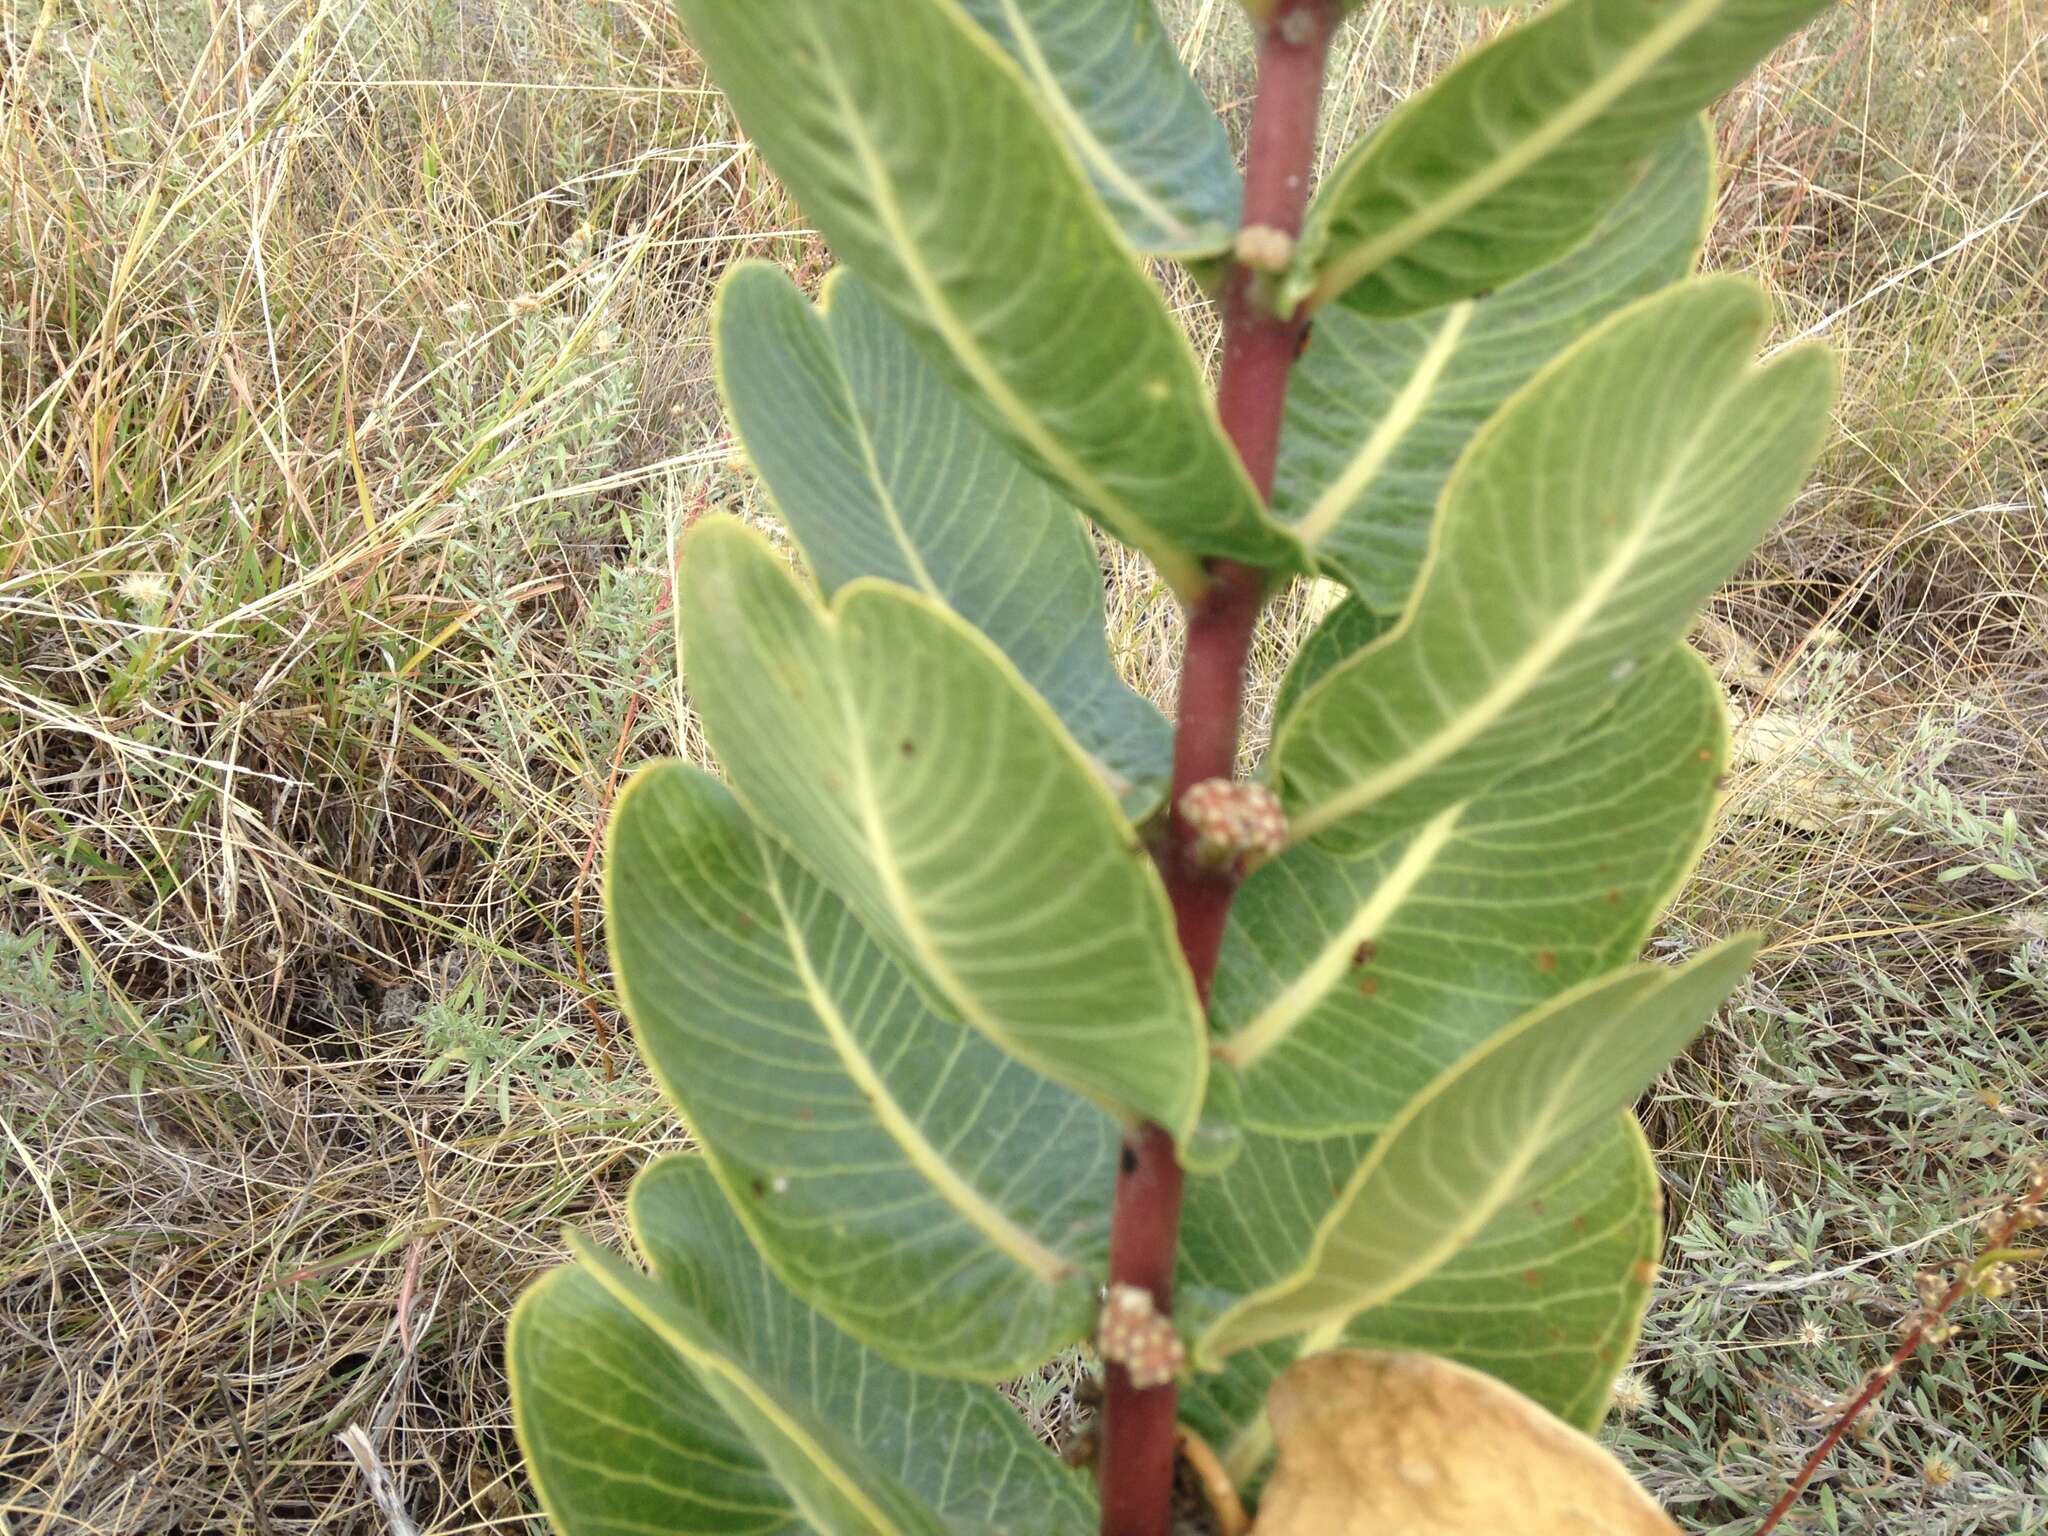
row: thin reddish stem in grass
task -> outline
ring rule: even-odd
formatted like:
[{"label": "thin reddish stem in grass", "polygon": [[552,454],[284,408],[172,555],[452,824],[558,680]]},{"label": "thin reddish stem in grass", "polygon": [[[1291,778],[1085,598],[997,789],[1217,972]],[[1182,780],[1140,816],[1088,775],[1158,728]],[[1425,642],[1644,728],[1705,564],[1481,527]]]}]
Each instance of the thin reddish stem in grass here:
[{"label": "thin reddish stem in grass", "polygon": [[[1819,1442],[1794,1480],[1766,1514],[1755,1536],[1769,1536],[1795,1504],[1841,1441],[1906,1362],[1915,1354],[1931,1329],[1939,1327],[1949,1311],[1972,1289],[1978,1265],[1974,1261],[1963,1268],[1935,1303],[1919,1312],[1892,1356],[1867,1379],[1862,1388]],[[2048,1197],[2048,1171],[2035,1172],[2028,1189],[1990,1235],[1984,1252],[1993,1253],[2010,1248],[2019,1231],[2037,1217],[2043,1200]]]},{"label": "thin reddish stem in grass", "polygon": [[[1169,824],[1156,855],[1174,909],[1182,951],[1205,1005],[1237,877],[1201,865],[1194,855],[1195,838],[1176,808],[1182,792],[1196,782],[1233,776],[1241,731],[1244,679],[1254,627],[1266,593],[1264,573],[1227,562],[1213,566],[1211,583],[1190,611],[1180,684]],[[1325,59],[1336,16],[1333,0],[1282,0],[1262,35],[1248,155],[1243,224],[1298,235],[1306,202]],[[1224,291],[1224,359],[1218,395],[1219,416],[1262,499],[1270,499],[1287,383],[1306,324],[1302,316],[1273,314],[1256,271],[1233,264]],[[1172,1385],[1138,1391],[1119,1364],[1107,1368],[1101,1466],[1102,1536],[1169,1536],[1177,1436],[1177,1391]],[[1156,1126],[1145,1126],[1126,1137],[1112,1217],[1110,1281],[1149,1290],[1162,1312],[1170,1308],[1184,1179],[1170,1134]]]}]

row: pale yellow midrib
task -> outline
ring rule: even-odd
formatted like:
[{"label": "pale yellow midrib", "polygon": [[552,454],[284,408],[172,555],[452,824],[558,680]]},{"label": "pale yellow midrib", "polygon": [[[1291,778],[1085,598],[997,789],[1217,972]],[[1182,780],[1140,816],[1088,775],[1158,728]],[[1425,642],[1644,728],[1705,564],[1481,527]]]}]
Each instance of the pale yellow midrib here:
[{"label": "pale yellow midrib", "polygon": [[[603,1286],[604,1290],[670,1346],[673,1351],[696,1368],[708,1370],[735,1389],[792,1444],[798,1447],[820,1475],[870,1523],[877,1536],[901,1536],[901,1528],[877,1506],[866,1492],[845,1473],[753,1378],[720,1351],[701,1348],[685,1338],[655,1309],[648,1306],[636,1295],[617,1288],[602,1266],[584,1266]],[[794,1489],[790,1490],[801,1506],[806,1503]]]},{"label": "pale yellow midrib", "polygon": [[834,360],[848,409],[868,473],[884,517],[914,575],[918,588],[935,601],[946,607],[952,606],[936,583],[913,543],[901,518],[893,490],[886,482],[869,428],[843,366],[839,363],[835,344]]},{"label": "pale yellow midrib", "polygon": [[1205,582],[1199,565],[1146,519],[1138,514],[1048,432],[982,354],[978,342],[945,300],[942,291],[922,264],[881,165],[837,72],[822,71],[831,84],[849,143],[853,146],[875,201],[875,214],[897,251],[899,261],[932,324],[966,372],[1022,438],[1056,473],[1070,482],[1131,543],[1146,550],[1172,588],[1180,592],[1198,591]]},{"label": "pale yellow midrib", "polygon": [[848,746],[847,756],[863,838],[871,852],[871,867],[881,879],[884,899],[917,963],[936,988],[959,1012],[963,1020],[999,1046],[1031,1063],[1039,1055],[1016,1037],[1016,1033],[982,1006],[947,961],[924,921],[899,864],[882,813],[867,759],[860,745],[864,734],[852,710],[850,692],[842,680],[837,692]]},{"label": "pale yellow midrib", "polygon": [[1670,493],[1668,481],[1648,514],[1558,620],[1468,708],[1458,711],[1451,722],[1416,750],[1403,754],[1387,767],[1305,812],[1293,825],[1290,835],[1305,840],[1417,778],[1480,736],[1507,712],[1573,643],[1625,579],[1661,524],[1661,499]]},{"label": "pale yellow midrib", "polygon": [[1074,147],[1099,177],[1115,186],[1121,195],[1162,228],[1187,239],[1193,232],[1182,219],[1156,200],[1144,186],[1131,178],[1077,111],[1050,68],[1025,18],[1020,14],[1014,0],[999,0],[1029,71]]},{"label": "pale yellow midrib", "polygon": [[[1522,1137],[1522,1151],[1510,1160],[1514,1170],[1511,1177],[1492,1179],[1487,1187],[1497,1192],[1482,1208],[1483,1218],[1465,1221],[1453,1229],[1455,1235],[1432,1246],[1428,1261],[1409,1264],[1391,1282],[1383,1280],[1362,1302],[1305,1333],[1294,1358],[1304,1359],[1337,1346],[1352,1320],[1373,1307],[1401,1294],[1443,1263],[1492,1220],[1550,1142],[1549,1132],[1570,1095],[1561,1092],[1550,1095],[1541,1134]],[[1226,1469],[1240,1485],[1255,1475],[1272,1443],[1272,1431],[1263,1412],[1233,1440],[1224,1455]],[[1310,1282],[1306,1275],[1283,1291],[1276,1300],[1303,1288]],[[1487,1055],[1499,1047],[1497,1040],[1480,1049]],[[1587,1053],[1581,1048],[1576,1062],[1582,1068]],[[1320,1258],[1320,1242],[1310,1261]]]},{"label": "pale yellow midrib", "polygon": [[1620,56],[1614,67],[1506,155],[1494,159],[1447,197],[1431,202],[1330,266],[1315,284],[1308,299],[1312,309],[1333,298],[1514,179],[1557,148],[1646,75],[1671,47],[1691,34],[1719,9],[1724,0],[1691,0]]},{"label": "pale yellow midrib", "polygon": [[1073,1266],[1008,1218],[962,1178],[931,1145],[875,1071],[816,972],[795,917],[789,910],[781,884],[770,870],[767,877],[807,998],[848,1074],[869,1105],[881,1127],[941,1198],[998,1250],[1046,1284],[1056,1284],[1070,1274]]},{"label": "pale yellow midrib", "polygon": [[1470,300],[1450,306],[1430,343],[1388,411],[1356,453],[1305,514],[1292,525],[1297,536],[1313,551],[1378,476],[1395,448],[1419,420],[1477,306]]},{"label": "pale yellow midrib", "polygon": [[1245,1071],[1282,1043],[1353,967],[1352,956],[1360,944],[1376,937],[1425,876],[1452,835],[1469,802],[1460,802],[1440,812],[1425,824],[1367,901],[1318,953],[1301,974],[1272,1000],[1245,1028],[1231,1035],[1214,1054]]},{"label": "pale yellow midrib", "polygon": [[[1553,1093],[1539,1122],[1542,1132],[1522,1137],[1517,1152],[1502,1163],[1486,1185],[1487,1196],[1457,1223],[1390,1277],[1384,1277],[1345,1311],[1306,1333],[1296,1355],[1297,1360],[1335,1346],[1352,1319],[1405,1292],[1441,1266],[1494,1218],[1549,1143],[1549,1132],[1567,1095]],[[1225,1455],[1226,1468],[1240,1481],[1252,1474],[1272,1441],[1270,1426],[1263,1414],[1233,1440]],[[1276,1304],[1314,1282],[1306,1276],[1272,1298]],[[1371,1185],[1369,1177],[1359,1188],[1360,1195]],[[1318,1251],[1310,1262],[1321,1261]]]}]

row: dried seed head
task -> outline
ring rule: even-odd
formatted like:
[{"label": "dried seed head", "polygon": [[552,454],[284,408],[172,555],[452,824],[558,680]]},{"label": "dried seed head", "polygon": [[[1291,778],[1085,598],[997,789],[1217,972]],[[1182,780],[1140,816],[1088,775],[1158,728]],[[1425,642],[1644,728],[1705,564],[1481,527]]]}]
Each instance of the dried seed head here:
[{"label": "dried seed head", "polygon": [[1242,858],[1254,863],[1279,851],[1287,841],[1287,822],[1278,798],[1265,786],[1219,778],[1196,783],[1181,795],[1177,808],[1197,837],[1197,856],[1206,866],[1221,867]]},{"label": "dried seed head", "polygon": [[2018,1271],[2012,1263],[1998,1262],[1991,1265],[1978,1277],[1976,1288],[1980,1294],[1989,1299],[1999,1299],[2011,1293],[2018,1281]]},{"label": "dried seed head", "polygon": [[1098,1354],[1106,1361],[1123,1364],[1134,1388],[1144,1390],[1166,1385],[1178,1375],[1185,1362],[1185,1349],[1169,1318],[1158,1313],[1151,1292],[1129,1284],[1111,1285],[1099,1315],[1096,1342]]},{"label": "dried seed head", "polygon": [[1638,1372],[1631,1370],[1625,1372],[1615,1381],[1611,1395],[1613,1408],[1624,1418],[1632,1418],[1653,1410],[1657,1405],[1657,1393],[1647,1379]]},{"label": "dried seed head", "polygon": [[153,614],[161,610],[169,603],[171,595],[170,583],[162,575],[152,572],[134,572],[122,578],[116,587],[121,596],[140,609]]},{"label": "dried seed head", "polygon": [[1921,1472],[1924,1482],[1931,1488],[1939,1489],[1953,1482],[1957,1474],[1957,1468],[1951,1460],[1938,1452],[1928,1454],[1921,1464]]},{"label": "dried seed head", "polygon": [[1946,1292],[1949,1283],[1945,1274],[1935,1270],[1923,1270],[1916,1274],[1914,1282],[1916,1297],[1923,1308],[1933,1308],[1937,1306]]}]

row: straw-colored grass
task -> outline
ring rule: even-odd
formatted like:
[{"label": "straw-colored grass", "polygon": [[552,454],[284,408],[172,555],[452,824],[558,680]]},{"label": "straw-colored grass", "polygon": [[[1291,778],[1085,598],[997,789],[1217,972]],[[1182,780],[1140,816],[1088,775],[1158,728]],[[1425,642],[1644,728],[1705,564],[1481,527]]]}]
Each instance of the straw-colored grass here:
[{"label": "straw-colored grass", "polygon": [[[597,838],[621,774],[651,755],[700,750],[674,684],[666,620],[668,540],[705,506],[752,507],[707,379],[706,295],[729,260],[759,253],[817,276],[826,260],[704,83],[661,0],[280,0],[25,0],[0,15],[0,1281],[0,1534],[380,1532],[388,1527],[338,1432],[358,1423],[422,1530],[539,1530],[508,1434],[499,1327],[517,1288],[557,1256],[560,1220],[610,1226],[632,1169],[679,1134],[617,1033],[597,915]],[[1701,1530],[1744,1530],[1907,1307],[1915,1265],[1950,1259],[2042,1134],[2048,975],[2048,19],[2032,0],[1960,6],[1857,0],[1797,39],[1718,113],[1726,180],[1711,259],[1762,276],[1781,300],[1784,334],[1826,334],[1847,365],[1839,434],[1810,491],[1702,629],[1745,735],[1723,833],[1660,945],[1759,922],[1771,945],[1755,983],[1650,1109],[1671,1177],[1673,1265],[1616,1436],[1660,1494]],[[1891,1395],[1808,1517],[1858,1531],[2013,1531],[2048,1525],[2042,1284],[2033,1278]],[[1330,102],[1333,128],[1356,132],[1500,21],[1484,11],[1368,0],[1345,34]],[[1178,623],[1137,562],[1108,550],[1114,639],[1134,681],[1169,696]],[[1249,83],[1242,25],[1230,0],[1165,0],[1192,65],[1235,124]],[[1268,626],[1253,692],[1263,705],[1320,599],[1301,593]],[[1198,346],[1215,344],[1197,293],[1175,288]]]}]

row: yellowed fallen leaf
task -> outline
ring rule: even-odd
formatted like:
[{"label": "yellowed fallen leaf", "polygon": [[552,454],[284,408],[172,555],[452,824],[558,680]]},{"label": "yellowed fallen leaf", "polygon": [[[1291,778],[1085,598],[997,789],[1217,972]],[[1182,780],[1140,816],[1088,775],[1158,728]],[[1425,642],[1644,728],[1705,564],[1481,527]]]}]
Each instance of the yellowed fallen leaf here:
[{"label": "yellowed fallen leaf", "polygon": [[1490,1376],[1433,1356],[1400,1352],[1339,1351],[1310,1357],[1292,1366],[1269,1391],[1268,1414],[1280,1457],[1251,1536],[1678,1536],[1678,1528],[1598,1443]]}]

